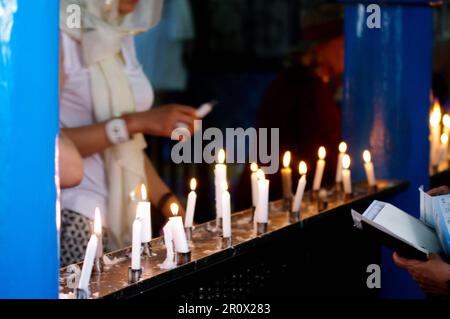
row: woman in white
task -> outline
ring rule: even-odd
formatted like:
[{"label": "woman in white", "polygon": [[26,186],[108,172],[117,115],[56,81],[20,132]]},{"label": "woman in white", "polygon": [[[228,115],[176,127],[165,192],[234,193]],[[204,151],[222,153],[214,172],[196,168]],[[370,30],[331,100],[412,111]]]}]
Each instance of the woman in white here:
[{"label": "woman in white", "polygon": [[[61,264],[66,265],[81,260],[91,232],[91,224],[96,206],[100,208],[109,239],[109,247],[117,248],[128,244],[131,237],[130,231],[134,213],[130,210],[129,195],[141,183],[147,183],[150,199],[166,217],[170,216],[169,204],[177,200],[158,175],[143,150],[146,146],[142,133],[169,137],[178,123],[183,122],[192,132],[196,109],[187,106],[168,105],[150,109],[153,102],[153,91],[136,58],[133,35],[146,31],[159,21],[163,0],[61,0],[61,34],[63,85],[60,110],[60,121],[63,132],[74,142],[84,159],[84,177],[80,185],[74,188],[63,190],[61,194],[62,215],[61,236]],[[81,8],[81,28],[77,28],[76,13],[77,8]]]}]

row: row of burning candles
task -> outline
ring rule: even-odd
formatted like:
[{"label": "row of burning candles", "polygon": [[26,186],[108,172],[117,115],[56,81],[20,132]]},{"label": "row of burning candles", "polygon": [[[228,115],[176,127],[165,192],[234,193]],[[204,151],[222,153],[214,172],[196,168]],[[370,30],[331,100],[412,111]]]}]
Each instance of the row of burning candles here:
[{"label": "row of burning candles", "polygon": [[[190,183],[191,190],[188,196],[184,224],[181,216],[178,216],[179,207],[175,202],[170,205],[172,216],[166,224],[163,229],[167,255],[162,267],[168,269],[172,268],[181,263],[179,259],[190,260],[190,251],[188,240],[192,240],[192,230],[197,196],[195,191],[197,183],[194,177]],[[137,201],[136,210],[136,217],[132,226],[131,268],[129,266],[129,282],[139,281],[142,272],[141,257],[143,250],[151,257],[151,248],[150,243],[152,238],[151,223],[151,205],[147,198],[147,191],[145,185],[141,185],[141,200]],[[222,233],[221,237],[227,244],[231,246],[231,207],[227,181],[227,168],[225,162],[225,150],[220,150],[218,154],[218,162],[214,168],[216,211],[216,230]],[[95,262],[97,271],[102,271],[101,265],[103,254],[101,213],[97,207],[95,212],[94,231],[88,243],[76,294],[80,298],[88,295],[90,278]],[[251,177],[252,202],[254,209],[253,219],[257,233],[264,233],[267,229],[269,210],[269,181],[265,177],[263,170],[258,168],[257,163],[252,163],[250,167],[252,172]],[[291,154],[288,150],[283,157],[283,166],[281,170],[283,194],[284,199],[289,200],[289,211],[299,215],[306,183],[307,164],[300,160],[299,167],[300,176],[295,194],[292,198],[292,171],[290,167]],[[352,189],[350,166],[350,157],[347,153],[347,144],[343,141],[339,146],[338,166],[336,173],[336,183],[342,183],[345,194],[352,194]],[[325,166],[326,150],[323,146],[318,149],[318,159],[312,189],[317,192],[321,187]],[[363,154],[364,164],[369,186],[375,186],[376,182],[373,164],[371,158],[370,152],[366,150]],[[137,199],[133,191],[130,196],[134,203]],[[174,250],[177,254],[177,261],[174,261],[175,257]]]},{"label": "row of burning candles", "polygon": [[448,168],[448,161],[450,158],[449,140],[450,128],[450,115],[446,114],[442,115],[442,110],[440,105],[438,101],[435,101],[432,108],[429,121],[430,133],[430,167],[435,171],[439,171]]}]

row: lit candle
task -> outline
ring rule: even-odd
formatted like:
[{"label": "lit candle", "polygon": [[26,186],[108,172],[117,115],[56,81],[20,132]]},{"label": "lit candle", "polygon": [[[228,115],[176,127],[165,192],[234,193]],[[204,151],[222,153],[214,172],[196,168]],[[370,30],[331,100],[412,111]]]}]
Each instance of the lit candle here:
[{"label": "lit candle", "polygon": [[269,180],[265,179],[265,174],[260,168],[257,172],[258,176],[258,198],[257,205],[255,211],[255,221],[261,223],[268,223],[269,201]]},{"label": "lit candle", "polygon": [[445,114],[442,118],[442,122],[445,134],[450,135],[450,116],[449,114]]},{"label": "lit candle", "polygon": [[369,151],[368,150],[364,150],[363,154],[364,166],[367,179],[369,187],[370,186],[376,186],[376,181],[374,169],[374,166],[371,160],[371,155]]},{"label": "lit candle", "polygon": [[185,232],[183,225],[182,217],[178,216],[179,206],[175,203],[170,204],[170,209],[174,217],[170,217],[169,219],[172,231],[172,234],[176,252],[179,253],[185,253],[189,252],[189,248]]},{"label": "lit candle", "polygon": [[258,178],[256,173],[258,169],[258,165],[256,163],[252,163],[250,167],[252,173],[251,174],[251,183],[252,199],[252,203],[253,207],[256,207],[257,199],[257,184]]},{"label": "lit candle", "polygon": [[140,270],[141,268],[140,262],[141,252],[141,237],[142,223],[140,218],[138,218],[134,220],[132,228],[132,267],[131,265],[132,270]]},{"label": "lit candle", "polygon": [[97,251],[98,239],[96,235],[92,234],[88,243],[86,250],[85,256],[81,273],[79,281],[78,288],[83,290],[87,292],[89,291],[89,282],[90,280],[95,258]]},{"label": "lit candle", "polygon": [[171,225],[169,220],[163,228],[164,237],[164,241],[166,248],[166,259],[161,266],[164,269],[170,269],[175,267],[174,258],[173,236]]},{"label": "lit candle", "polygon": [[306,184],[306,180],[307,166],[305,162],[301,161],[299,164],[299,172],[301,177],[299,179],[293,203],[293,207],[292,211],[295,212],[299,212],[300,210],[304,192]]},{"label": "lit candle", "polygon": [[335,182],[337,183],[341,183],[342,181],[342,159],[345,154],[347,150],[347,145],[345,142],[341,142],[339,145],[339,152],[337,164]]},{"label": "lit candle", "polygon": [[142,223],[141,236],[141,243],[147,243],[151,241],[152,237],[151,214],[151,203],[147,199],[147,189],[143,183],[141,186],[141,201],[139,201],[137,205],[137,209],[136,218],[140,218]]},{"label": "lit candle", "polygon": [[222,211],[221,213],[222,206],[221,199],[222,189],[221,189],[224,182],[226,182],[226,178],[227,174],[226,165],[224,164],[225,160],[225,152],[222,148],[218,153],[218,164],[215,165],[215,171],[214,169],[215,179],[215,188],[216,210],[216,218],[221,218],[222,216]]},{"label": "lit candle", "polygon": [[230,194],[228,191],[228,183],[226,182],[225,181],[222,187],[223,190],[222,195],[222,206],[223,220],[222,224],[223,234],[223,238],[230,238],[231,236],[231,211]]},{"label": "lit candle", "polygon": [[352,192],[351,174],[350,167],[351,162],[350,157],[347,153],[343,158],[342,163],[343,163],[342,168],[343,166],[342,173],[344,190],[345,195],[346,194],[351,194]]},{"label": "lit candle", "polygon": [[281,169],[282,181],[282,188],[283,198],[290,201],[292,196],[292,171],[290,167],[291,156],[291,152],[290,151],[286,151],[283,157],[283,168]]},{"label": "lit candle", "polygon": [[447,169],[448,165],[447,155],[448,153],[449,137],[447,134],[443,133],[441,136],[440,141],[439,163],[439,170],[443,170]]},{"label": "lit candle", "polygon": [[325,147],[321,146],[318,151],[318,156],[319,158],[317,162],[314,180],[313,183],[313,189],[314,191],[318,191],[320,189],[322,181],[325,165],[326,150]]},{"label": "lit candle", "polygon": [[439,159],[439,149],[441,133],[441,128],[440,124],[442,115],[440,106],[438,102],[435,102],[433,106],[432,112],[430,116],[430,161],[433,166],[437,166]]},{"label": "lit candle", "polygon": [[190,182],[190,188],[191,190],[189,194],[188,194],[186,211],[185,224],[185,228],[189,228],[193,226],[194,215],[197,196],[196,192],[195,192],[197,184],[196,179],[192,178]]},{"label": "lit candle", "polygon": [[103,249],[102,230],[102,220],[100,211],[98,207],[95,208],[94,228],[94,233],[97,237],[98,241],[96,256],[97,258],[101,258],[103,255]]}]

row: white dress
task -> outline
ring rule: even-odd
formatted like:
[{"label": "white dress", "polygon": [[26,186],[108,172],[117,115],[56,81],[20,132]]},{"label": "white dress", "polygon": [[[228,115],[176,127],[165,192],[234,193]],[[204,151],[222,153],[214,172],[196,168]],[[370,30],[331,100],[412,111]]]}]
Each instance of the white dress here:
[{"label": "white dress", "polygon": [[[62,31],[61,39],[63,50],[65,79],[60,104],[60,124],[62,128],[70,128],[91,125],[96,123],[91,94],[91,88],[89,72],[84,64],[80,44]],[[107,202],[108,193],[105,167],[102,155],[98,153],[84,158],[84,178],[79,186],[61,191],[61,208],[77,212],[93,220],[95,207],[99,207],[102,213],[104,226],[106,226]],[[149,109],[153,103],[154,97],[153,90],[149,82],[136,58],[134,38],[130,36],[123,39],[122,44],[122,54],[125,62],[124,67],[135,99],[136,111],[144,111]]]}]

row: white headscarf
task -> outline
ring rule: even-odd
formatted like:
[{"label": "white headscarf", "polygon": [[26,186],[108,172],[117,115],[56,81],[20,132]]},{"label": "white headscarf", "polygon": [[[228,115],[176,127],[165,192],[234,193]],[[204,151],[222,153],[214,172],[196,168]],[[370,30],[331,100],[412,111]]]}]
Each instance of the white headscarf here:
[{"label": "white headscarf", "polygon": [[[85,63],[90,73],[91,87],[95,117],[98,122],[102,122],[126,113],[136,112],[134,96],[129,85],[121,56],[121,44],[124,37],[146,31],[158,23],[161,15],[163,0],[140,0],[133,12],[123,17],[119,16],[118,7],[119,0],[61,0],[60,19],[60,28],[81,43],[82,52]],[[113,236],[113,244],[118,247],[122,247],[130,242],[131,224],[134,218],[134,212],[128,211],[129,194],[137,185],[146,181],[143,150],[146,144],[142,134],[135,134],[130,141],[110,147],[104,153],[104,157],[108,180],[109,191],[107,219],[109,228]],[[81,29],[70,28],[67,22],[73,12],[67,9],[72,5],[77,5],[81,10]]]}]

